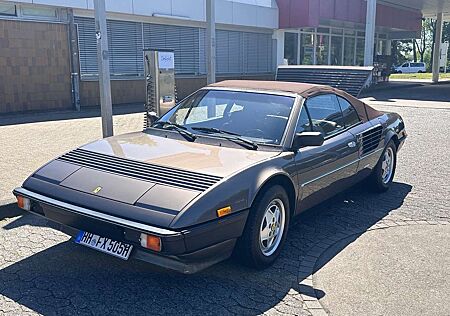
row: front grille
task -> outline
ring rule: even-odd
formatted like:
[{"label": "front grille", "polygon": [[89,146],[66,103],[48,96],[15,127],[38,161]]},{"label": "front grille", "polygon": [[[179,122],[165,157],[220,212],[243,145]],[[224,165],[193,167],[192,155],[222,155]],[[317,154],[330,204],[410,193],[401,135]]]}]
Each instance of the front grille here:
[{"label": "front grille", "polygon": [[109,172],[142,180],[146,181],[199,191],[204,191],[222,179],[221,177],[204,174],[142,162],[134,160],[126,159],[113,156],[80,149],[76,149],[58,158],[58,160],[64,161],[86,167]]},{"label": "front grille", "polygon": [[382,126],[377,126],[363,133],[362,134],[362,155],[368,154],[378,148],[379,144],[381,140],[382,132]]}]

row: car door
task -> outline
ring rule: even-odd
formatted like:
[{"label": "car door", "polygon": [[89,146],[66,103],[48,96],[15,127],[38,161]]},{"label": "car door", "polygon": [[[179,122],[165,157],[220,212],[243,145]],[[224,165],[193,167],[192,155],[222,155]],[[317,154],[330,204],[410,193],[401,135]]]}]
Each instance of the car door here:
[{"label": "car door", "polygon": [[408,63],[404,63],[401,68],[401,72],[404,73],[410,73],[410,64]]},{"label": "car door", "polygon": [[356,173],[358,164],[358,149],[356,145],[356,138],[348,129],[345,125],[344,118],[338,101],[336,95],[332,94],[324,94],[307,99],[301,111],[299,119],[296,127],[296,133],[307,131],[320,131],[323,135],[325,139],[323,146],[301,148],[296,154],[295,158],[299,191],[299,211],[304,210],[324,200],[349,186],[353,177]]}]

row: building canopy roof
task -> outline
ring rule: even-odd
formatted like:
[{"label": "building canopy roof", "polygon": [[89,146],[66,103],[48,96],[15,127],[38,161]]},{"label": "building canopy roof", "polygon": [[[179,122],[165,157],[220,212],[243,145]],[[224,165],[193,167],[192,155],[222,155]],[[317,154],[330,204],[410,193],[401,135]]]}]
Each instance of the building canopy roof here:
[{"label": "building canopy roof", "polygon": [[380,3],[385,3],[402,7],[420,10],[425,17],[435,17],[437,13],[441,12],[444,13],[444,17],[448,20],[450,20],[450,0],[387,0],[385,1],[379,0]]}]

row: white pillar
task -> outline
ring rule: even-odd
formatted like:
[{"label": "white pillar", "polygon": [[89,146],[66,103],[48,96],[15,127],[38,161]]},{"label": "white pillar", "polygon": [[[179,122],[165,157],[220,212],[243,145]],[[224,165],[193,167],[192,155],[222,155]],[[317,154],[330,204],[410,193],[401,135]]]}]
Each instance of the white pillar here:
[{"label": "white pillar", "polygon": [[215,0],[206,0],[206,14],[207,28],[206,33],[207,55],[207,84],[211,84],[216,82],[216,37]]},{"label": "white pillar", "polygon": [[113,128],[112,105],[111,95],[109,54],[108,47],[107,29],[105,3],[105,0],[94,0],[95,16],[95,23],[97,43],[97,54],[99,78],[99,85],[101,109],[102,125],[103,137],[108,137],[113,136]]},{"label": "white pillar", "polygon": [[441,12],[437,14],[435,41],[432,70],[432,81],[435,83],[439,82],[440,55],[442,39],[443,19],[443,13]]},{"label": "white pillar", "polygon": [[375,39],[375,35],[376,13],[376,8],[377,0],[367,0],[366,24],[365,39],[365,45],[364,66],[373,66],[374,47]]},{"label": "white pillar", "polygon": [[277,40],[276,41],[276,58],[277,66],[279,65],[283,65],[284,63],[284,39],[285,39],[283,30],[275,30],[273,34],[273,39]]}]

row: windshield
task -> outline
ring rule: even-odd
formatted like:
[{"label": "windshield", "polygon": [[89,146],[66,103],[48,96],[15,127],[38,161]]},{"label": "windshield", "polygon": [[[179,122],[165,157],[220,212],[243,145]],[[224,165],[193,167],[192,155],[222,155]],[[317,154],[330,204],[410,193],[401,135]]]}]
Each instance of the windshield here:
[{"label": "windshield", "polygon": [[197,134],[206,134],[214,136],[221,134],[236,135],[254,142],[265,144],[280,145],[295,99],[294,97],[257,93],[234,91],[212,90],[200,90],[183,101],[177,106],[164,115],[159,121],[179,125]]}]

